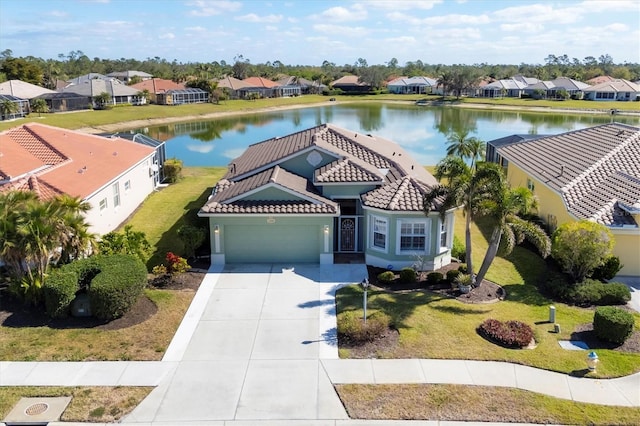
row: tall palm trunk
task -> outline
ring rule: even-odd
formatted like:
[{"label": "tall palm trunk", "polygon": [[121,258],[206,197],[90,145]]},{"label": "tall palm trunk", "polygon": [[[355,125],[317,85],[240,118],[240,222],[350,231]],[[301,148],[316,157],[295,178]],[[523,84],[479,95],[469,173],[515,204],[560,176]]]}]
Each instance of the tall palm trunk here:
[{"label": "tall palm trunk", "polygon": [[465,243],[466,245],[465,250],[465,254],[466,258],[465,261],[467,265],[468,272],[473,278],[473,270],[472,251],[471,228],[471,213],[467,212],[466,216],[465,231]]},{"label": "tall palm trunk", "polygon": [[481,284],[489,268],[496,256],[499,248],[501,239],[503,232],[501,226],[495,226],[492,233],[487,250],[479,271],[476,278],[478,285]]}]

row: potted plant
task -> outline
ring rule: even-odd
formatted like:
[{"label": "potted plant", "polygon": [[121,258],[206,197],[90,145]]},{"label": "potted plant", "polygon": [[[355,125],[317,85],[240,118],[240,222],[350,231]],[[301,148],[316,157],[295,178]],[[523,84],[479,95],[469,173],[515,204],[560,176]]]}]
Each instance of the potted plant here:
[{"label": "potted plant", "polygon": [[459,291],[464,294],[468,293],[471,291],[472,285],[472,276],[469,274],[460,274],[455,278],[455,282],[457,283]]}]

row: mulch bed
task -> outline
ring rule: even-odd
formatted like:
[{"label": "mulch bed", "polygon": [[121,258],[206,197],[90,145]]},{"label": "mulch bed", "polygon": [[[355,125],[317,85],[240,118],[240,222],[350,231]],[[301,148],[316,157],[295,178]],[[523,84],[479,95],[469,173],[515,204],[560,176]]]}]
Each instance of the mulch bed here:
[{"label": "mulch bed", "polygon": [[576,328],[572,334],[570,340],[576,340],[584,342],[588,345],[590,349],[608,349],[622,352],[633,353],[640,353],[640,330],[636,331],[621,345],[603,341],[598,339],[593,331],[593,323],[586,323],[578,326]]},{"label": "mulch bed", "polygon": [[[71,317],[56,319],[50,319],[42,311],[34,309],[13,297],[5,289],[0,291],[0,325],[6,327],[47,327],[55,329],[92,328],[103,330],[116,330],[130,327],[142,323],[155,315],[158,310],[156,305],[147,297],[142,295],[130,310],[124,316],[108,322],[92,317]],[[150,275],[149,288],[155,288],[179,291],[196,291],[204,277],[205,273],[197,270],[174,276],[163,277],[159,279]]]}]

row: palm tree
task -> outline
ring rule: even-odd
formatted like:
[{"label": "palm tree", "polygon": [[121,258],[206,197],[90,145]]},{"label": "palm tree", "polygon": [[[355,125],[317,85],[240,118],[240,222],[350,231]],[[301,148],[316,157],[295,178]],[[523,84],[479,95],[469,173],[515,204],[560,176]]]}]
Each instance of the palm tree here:
[{"label": "palm tree", "polygon": [[483,158],[486,145],[483,141],[475,137],[469,137],[469,131],[463,129],[450,132],[447,137],[447,156],[460,156],[463,160],[468,158],[471,159],[471,168],[475,169],[476,161]]},{"label": "palm tree", "polygon": [[453,76],[451,72],[447,71],[444,71],[437,80],[437,85],[443,86],[442,87],[442,97],[443,101],[446,97],[447,93],[447,91],[453,83]]},{"label": "palm tree", "polygon": [[60,261],[66,263],[82,257],[96,249],[97,245],[97,241],[96,236],[88,231],[89,225],[84,216],[91,208],[90,203],[81,201],[81,199],[72,197],[66,194],[62,194],[54,199],[55,208],[59,211],[59,239],[61,248]]},{"label": "palm tree", "polygon": [[36,98],[31,100],[30,103],[32,111],[36,112],[39,114],[39,118],[43,112],[45,113],[49,112],[49,109],[47,104],[45,100],[40,98]]},{"label": "palm tree", "polygon": [[503,178],[499,191],[495,192],[493,197],[483,200],[478,207],[478,213],[489,217],[494,224],[486,254],[476,278],[476,282],[482,282],[498,251],[503,236],[505,237],[504,254],[510,254],[515,246],[526,240],[533,244],[538,250],[542,257],[546,258],[551,252],[551,240],[544,230],[536,224],[521,217],[520,215],[529,215],[537,206],[537,200],[530,190],[522,187],[514,189],[508,188]]},{"label": "palm tree", "polygon": [[0,114],[2,115],[2,119],[5,120],[11,115],[16,113],[19,111],[19,107],[17,103],[8,99],[2,99],[4,100],[0,100]]},{"label": "palm tree", "polygon": [[24,191],[10,191],[0,195],[0,257],[4,262],[12,276],[21,276],[26,274],[26,265],[23,261],[24,259],[21,247],[21,238],[18,233],[18,227],[23,220],[21,213],[25,208],[26,205],[37,201],[37,197],[34,192]]}]

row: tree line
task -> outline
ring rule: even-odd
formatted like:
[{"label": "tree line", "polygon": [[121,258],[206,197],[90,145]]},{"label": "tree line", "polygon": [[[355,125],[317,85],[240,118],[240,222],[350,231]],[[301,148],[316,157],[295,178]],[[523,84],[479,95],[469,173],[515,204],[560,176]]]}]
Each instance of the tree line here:
[{"label": "tree line", "polygon": [[419,59],[401,65],[395,57],[383,64],[369,65],[366,59],[360,57],[352,64],[341,65],[325,60],[319,65],[288,65],[279,60],[255,64],[241,54],[236,55],[231,62],[216,60],[208,62],[179,62],[175,59],[171,61],[157,56],[141,60],[132,58],[108,59],[96,57],[90,58],[80,50],[57,54],[57,59],[44,59],[32,56],[14,57],[11,48],[0,52],[0,81],[16,79],[54,89],[57,80],[66,80],[90,73],[106,74],[119,71],[133,70],[145,72],[156,77],[182,82],[194,79],[215,79],[230,76],[240,79],[256,76],[274,80],[281,76],[293,76],[327,84],[345,75],[358,75],[361,81],[376,89],[381,88],[384,82],[399,76],[427,76],[447,82],[462,78],[467,79],[504,79],[519,74],[544,80],[550,80],[562,76],[581,81],[604,75],[634,81],[640,80],[640,63],[615,63],[611,55],[588,56],[583,59],[571,58],[566,54],[560,55],[549,54],[542,64],[494,64],[484,63],[469,65],[448,65],[427,63]]}]

